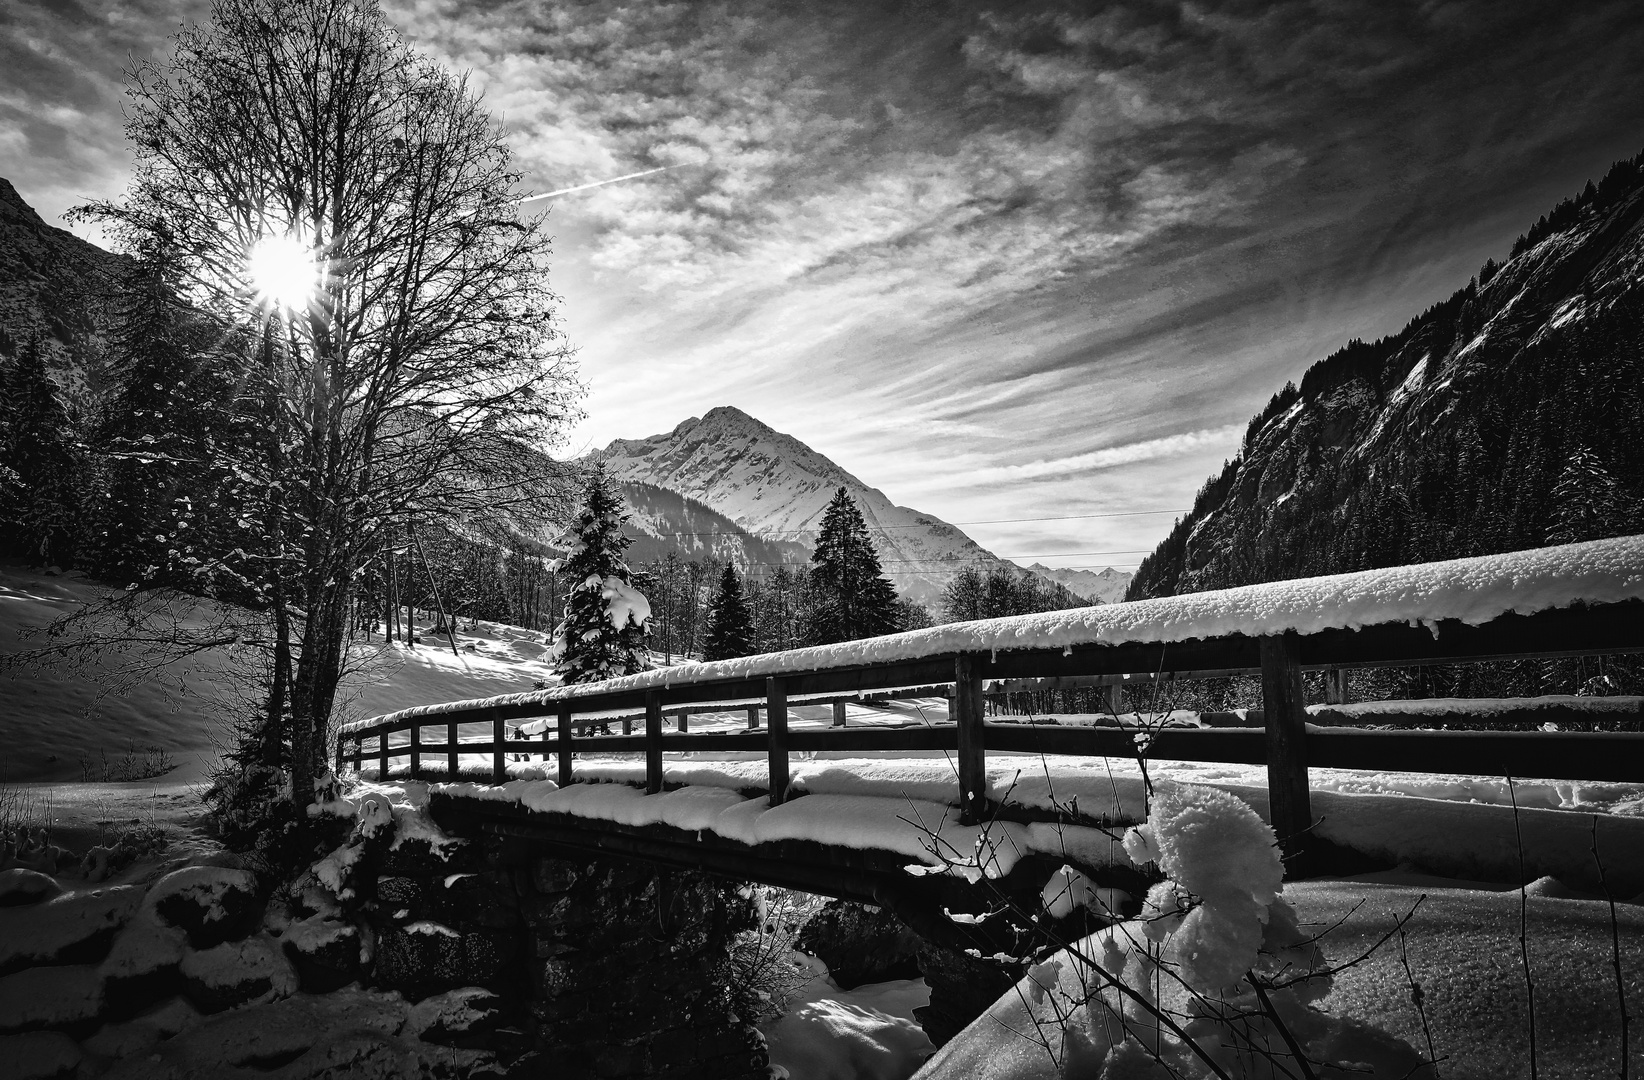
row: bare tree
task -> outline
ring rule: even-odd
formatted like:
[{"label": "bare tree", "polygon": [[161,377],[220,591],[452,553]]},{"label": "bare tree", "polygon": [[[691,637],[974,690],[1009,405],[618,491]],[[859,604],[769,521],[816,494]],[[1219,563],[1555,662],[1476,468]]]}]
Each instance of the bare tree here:
[{"label": "bare tree", "polygon": [[140,63],[129,74],[127,128],[137,165],[124,198],[80,208],[131,249],[157,237],[178,253],[187,298],[239,345],[241,415],[256,435],[214,445],[246,542],[225,554],[192,554],[199,580],[232,584],[273,620],[274,660],[267,712],[271,726],[288,717],[294,800],[305,806],[324,760],[327,726],[344,666],[350,587],[385,535],[406,522],[557,508],[563,472],[546,455],[574,413],[578,390],[546,280],[547,240],[536,224],[519,221],[513,202],[519,181],[502,134],[467,83],[407,46],[370,0],[216,0],[209,24],[180,30],[169,61]]}]

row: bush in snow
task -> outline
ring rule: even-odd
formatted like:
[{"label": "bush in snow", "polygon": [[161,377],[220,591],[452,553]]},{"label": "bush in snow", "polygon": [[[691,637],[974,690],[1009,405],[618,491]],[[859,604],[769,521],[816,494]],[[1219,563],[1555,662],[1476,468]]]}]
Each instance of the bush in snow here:
[{"label": "bush in snow", "polygon": [[548,657],[565,683],[586,682],[625,675],[646,668],[640,652],[650,614],[649,601],[635,589],[623,553],[632,541],[620,532],[628,514],[602,468],[596,466],[589,478],[584,500],[573,535],[574,550],[560,566],[574,584],[567,599],[565,617],[556,629]]},{"label": "bush in snow", "polygon": [[204,795],[209,817],[222,843],[231,850],[244,853],[268,869],[293,867],[300,857],[302,841],[291,799],[291,781],[287,771],[271,766],[230,760],[216,773]]},{"label": "bush in snow", "polygon": [[822,897],[770,886],[750,885],[745,890],[754,907],[755,926],[738,934],[733,942],[729,959],[734,1010],[749,1023],[765,1023],[784,1014],[788,1001],[811,979],[811,972],[797,951],[796,939],[802,927],[823,905]]},{"label": "bush in snow", "polygon": [[[1247,805],[1225,791],[1163,784],[1155,791],[1147,821],[1125,833],[1124,850],[1137,865],[1152,864],[1165,876],[1148,891],[1140,916],[1105,928],[1053,954],[1033,967],[1017,989],[1034,1017],[1052,1076],[1090,1078],[1148,1077],[1367,1076],[1397,1078],[1427,1075],[1425,1061],[1407,1044],[1358,1022],[1326,1014],[1313,1006],[1331,987],[1331,971],[1317,942],[1298,927],[1296,913],[1282,897],[1283,869],[1273,833]],[[1046,907],[1111,903],[1110,899],[1069,870],[1047,887]]]}]

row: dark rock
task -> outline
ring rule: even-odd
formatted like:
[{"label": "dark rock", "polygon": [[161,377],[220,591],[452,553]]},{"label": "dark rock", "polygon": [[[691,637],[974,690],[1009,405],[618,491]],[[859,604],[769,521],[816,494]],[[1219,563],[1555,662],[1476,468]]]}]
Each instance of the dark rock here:
[{"label": "dark rock", "polygon": [[931,991],[930,1004],[914,1010],[915,1016],[933,1043],[940,1048],[1013,986],[1023,973],[1024,967],[1018,964],[1006,965],[921,941],[918,952],[919,967]]},{"label": "dark rock", "polygon": [[47,1029],[63,1031],[73,1034],[87,1034],[97,1026],[103,1006],[103,980],[96,968],[88,965],[69,965],[31,968],[0,978],[0,1035]]},{"label": "dark rock", "polygon": [[115,1061],[137,1057],[147,1053],[161,1042],[198,1024],[203,1017],[185,998],[170,996],[151,999],[146,1010],[124,1022],[104,1025],[94,1034],[82,1041],[81,1046],[87,1054]]},{"label": "dark rock", "polygon": [[607,1045],[594,1051],[593,1056],[594,1074],[604,1080],[617,1080],[621,1078],[646,1076],[651,1070],[648,1049],[645,1045],[636,1043],[621,1045]]},{"label": "dark rock", "polygon": [[448,913],[448,918],[459,925],[495,929],[514,929],[521,925],[520,903],[509,875],[498,870],[481,873],[452,874],[443,879],[439,888],[441,908]]},{"label": "dark rock", "polygon": [[52,1080],[74,1076],[83,1056],[78,1044],[60,1032],[32,1032],[26,1034],[0,1037],[0,1061],[5,1063],[5,1075],[15,1080]]},{"label": "dark rock", "polygon": [[99,969],[104,979],[105,1019],[128,1017],[147,1010],[157,1001],[162,1001],[181,992],[182,983],[178,968],[186,950],[187,935],[178,928],[161,925],[153,918],[144,916],[137,919],[120,932]]},{"label": "dark rock", "polygon": [[261,935],[238,942],[226,942],[207,950],[187,953],[179,966],[184,992],[190,1001],[204,1013],[214,1013],[250,1002],[272,1000],[289,996],[298,989],[298,978],[279,943],[270,937]]},{"label": "dark rock", "polygon": [[537,891],[546,895],[555,895],[569,891],[577,883],[579,876],[576,866],[564,860],[548,858],[537,859],[533,866],[532,882]]},{"label": "dark rock", "polygon": [[257,894],[255,877],[247,870],[212,866],[191,866],[170,873],[155,883],[145,898],[145,906],[154,912],[163,923],[185,930],[194,949],[200,950],[243,938],[255,930],[261,919],[264,905]]},{"label": "dark rock", "polygon": [[0,975],[43,964],[80,964],[94,962],[106,955],[120,928],[126,924],[142,902],[144,892],[137,887],[125,886],[67,895],[30,906],[0,909]]},{"label": "dark rock", "polygon": [[429,997],[412,1007],[403,1033],[431,1042],[454,1046],[466,1041],[466,1037],[486,1034],[499,1028],[505,1016],[504,1003],[496,994],[479,987],[465,987]]},{"label": "dark rock", "polygon": [[483,845],[471,842],[443,843],[437,852],[423,837],[403,837],[398,838],[398,844],[382,854],[380,870],[383,874],[429,878],[441,878],[454,873],[479,872],[492,868]]},{"label": "dark rock", "polygon": [[337,919],[315,916],[293,924],[282,937],[281,943],[287,958],[295,970],[301,989],[309,993],[328,993],[359,979],[362,975],[361,944],[358,930],[353,924]]},{"label": "dark rock", "polygon": [[63,891],[61,886],[52,876],[22,867],[14,867],[0,872],[0,907],[36,904],[60,895]]},{"label": "dark rock", "polygon": [[832,900],[804,924],[796,938],[797,948],[822,960],[828,967],[830,975],[842,989],[850,989],[860,984],[919,977],[918,937],[894,915],[885,910],[843,900]]},{"label": "dark rock", "polygon": [[518,990],[517,968],[520,945],[516,935],[490,930],[459,931],[442,924],[425,922],[391,927],[380,933],[374,975],[378,985],[401,992],[413,1002],[444,991],[467,986],[480,986],[501,992]]}]

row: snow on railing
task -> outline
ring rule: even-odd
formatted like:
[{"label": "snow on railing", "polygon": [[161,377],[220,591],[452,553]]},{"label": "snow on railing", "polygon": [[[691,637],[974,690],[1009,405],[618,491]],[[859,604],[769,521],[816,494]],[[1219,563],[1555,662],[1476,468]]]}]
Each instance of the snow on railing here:
[{"label": "snow on railing", "polygon": [[[374,739],[378,770],[387,776],[390,758],[409,757],[410,775],[419,775],[423,756],[441,756],[454,777],[462,754],[490,754],[494,781],[506,779],[505,756],[526,751],[557,759],[559,783],[570,784],[575,753],[644,753],[649,791],[662,790],[662,753],[705,749],[767,753],[771,802],[786,797],[789,751],[943,750],[957,755],[961,811],[969,821],[986,815],[984,769],[987,750],[1133,757],[1135,730],[985,724],[982,688],[990,680],[1099,678],[1108,681],[1133,673],[1260,671],[1263,682],[1263,729],[1161,730],[1150,733],[1149,757],[1268,764],[1273,824],[1281,837],[1299,837],[1309,825],[1307,765],[1580,779],[1644,780],[1644,735],[1629,733],[1377,731],[1310,730],[1300,684],[1303,670],[1644,651],[1644,535],[1535,550],[1280,582],[1174,597],[947,625],[871,639],[647,672],[600,682],[407,709],[346,726],[339,735],[336,765],[364,763],[366,739]],[[914,728],[788,731],[789,701],[832,700],[934,685],[950,687],[950,724]],[[663,715],[710,707],[764,708],[767,725],[747,733],[663,733]],[[577,735],[575,728],[623,716],[644,716],[643,735]],[[509,739],[507,720],[544,720],[536,740]],[[487,723],[490,740],[461,741],[461,725]],[[445,743],[421,744],[423,727],[445,727]]]}]

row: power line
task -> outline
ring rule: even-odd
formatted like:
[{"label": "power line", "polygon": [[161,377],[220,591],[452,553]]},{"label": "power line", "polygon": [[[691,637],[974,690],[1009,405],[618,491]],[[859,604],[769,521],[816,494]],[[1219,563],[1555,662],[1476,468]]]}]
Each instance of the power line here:
[{"label": "power line", "polygon": [[1076,515],[1065,515],[1029,518],[996,519],[949,523],[957,525],[965,525],[1063,520],[1077,520],[1188,513],[1188,510],[1164,510]]},{"label": "power line", "polygon": [[[872,525],[869,531],[885,531],[939,527],[943,525],[957,526],[1004,523],[1019,523],[1066,520],[1085,520],[1188,513],[1188,510],[1157,510],[1152,511],[998,519],[951,522],[934,522],[905,525]],[[686,531],[646,534],[652,538],[696,536],[752,536],[758,539],[779,535],[794,535],[820,532],[819,526],[784,530],[768,530],[756,533],[751,530],[728,532],[718,530],[698,531]],[[1027,557],[1054,557],[1050,556],[1022,556]]]},{"label": "power line", "polygon": [[[1054,570],[1068,570],[1110,568],[1117,569],[1127,567],[1139,566],[1140,562],[1132,563],[1120,563],[1083,564],[1074,566],[1047,568]],[[887,577],[901,576],[915,576],[929,574],[935,571],[898,570],[894,571],[881,571]],[[970,566],[981,567],[990,564],[965,564],[957,568],[962,569]],[[1043,574],[1038,571],[1027,571],[1032,573]]]},{"label": "power line", "polygon": [[[919,576],[969,568],[988,569],[998,567],[999,562],[985,562],[971,561],[962,563],[950,562],[926,569],[881,570],[885,576]],[[1046,571],[1110,568],[1138,566],[1140,562],[1106,562],[1095,564],[1080,564],[1058,567],[1045,567]],[[753,561],[742,565],[749,567],[777,567],[788,566],[797,570],[804,570],[803,563],[777,563]],[[1024,567],[1017,567],[1023,571],[1042,575],[1044,571],[1031,571]]]},{"label": "power line", "polygon": [[[1127,549],[1054,553],[1004,555],[995,557],[1000,560],[1013,561],[1024,559],[1033,559],[1122,554],[1150,554],[1154,548],[1147,549]],[[945,560],[934,556],[925,558],[880,559],[881,564],[900,563],[943,563],[947,565],[960,565],[952,560]],[[758,563],[754,565],[775,565],[766,563]]]}]

